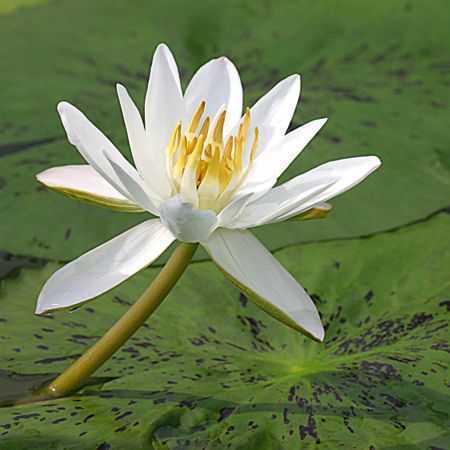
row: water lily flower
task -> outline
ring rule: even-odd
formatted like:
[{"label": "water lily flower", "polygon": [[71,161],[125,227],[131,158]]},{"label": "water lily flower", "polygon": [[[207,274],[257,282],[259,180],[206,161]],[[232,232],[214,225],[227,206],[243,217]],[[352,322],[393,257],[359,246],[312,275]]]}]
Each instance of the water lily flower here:
[{"label": "water lily flower", "polygon": [[330,207],[326,202],[356,185],[380,166],[380,160],[375,156],[356,157],[328,162],[275,187],[278,178],[322,127],[327,119],[314,120],[287,133],[300,93],[300,75],[292,75],[279,82],[251,108],[242,112],[243,90],[238,71],[230,60],[224,57],[211,60],[196,71],[183,95],[176,63],[168,47],[160,44],[154,54],[145,101],[145,121],[124,86],[116,87],[135,167],[120,153],[111,141],[76,108],[67,102],[60,102],[57,108],[70,143],[76,147],[88,164],[50,168],[37,175],[39,181],[50,188],[73,197],[128,212],[144,211],[154,216],[76,259],[53,274],[40,292],[36,313],[77,305],[111,289],[150,264],[164,252],[174,240],[200,243],[227,277],[265,311],[290,326],[319,341],[323,340],[324,332],[317,309],[307,293],[248,229],[297,217],[310,218],[324,215]]}]

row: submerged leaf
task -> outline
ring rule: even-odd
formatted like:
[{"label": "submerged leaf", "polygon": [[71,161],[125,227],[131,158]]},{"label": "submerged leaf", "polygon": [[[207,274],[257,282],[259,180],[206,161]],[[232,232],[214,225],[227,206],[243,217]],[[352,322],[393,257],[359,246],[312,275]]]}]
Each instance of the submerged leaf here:
[{"label": "submerged leaf", "polygon": [[[84,389],[79,395],[52,401],[0,409],[0,450],[56,449],[215,449],[258,450],[287,449],[404,449],[447,448],[449,401],[446,382],[450,357],[447,340],[450,287],[448,283],[450,215],[443,213],[424,223],[369,238],[295,246],[276,252],[276,257],[305,285],[317,304],[327,328],[324,344],[315,343],[266,315],[232,287],[211,262],[194,263],[159,310],[95,376],[111,378]],[[56,313],[48,317],[33,317],[34,299],[42,283],[55,267],[51,264],[44,268],[28,268],[3,283],[0,293],[0,359],[2,368],[22,374],[58,373],[100,336],[124,312],[158,271],[149,268],[110,293],[70,313]]]}]

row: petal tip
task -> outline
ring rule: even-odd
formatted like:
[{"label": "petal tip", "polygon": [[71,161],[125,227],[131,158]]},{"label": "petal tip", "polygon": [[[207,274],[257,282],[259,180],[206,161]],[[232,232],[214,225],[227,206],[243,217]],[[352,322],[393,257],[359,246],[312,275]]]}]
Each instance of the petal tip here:
[{"label": "petal tip", "polygon": [[45,177],[50,169],[46,169],[46,170],[40,172],[36,174],[35,175],[36,180],[41,183],[45,185],[46,185],[46,182]]},{"label": "petal tip", "polygon": [[321,324],[320,328],[317,333],[314,333],[313,336],[318,342],[323,342],[325,337],[325,332],[323,327]]},{"label": "petal tip", "polygon": [[163,43],[159,43],[156,48],[154,54],[153,58],[155,59],[162,58],[169,60],[173,59],[173,55],[170,49],[167,44]]},{"label": "petal tip", "polygon": [[303,328],[303,332],[309,337],[315,341],[320,343],[324,341],[325,335],[325,331],[319,318],[318,319],[318,323],[315,324],[315,326],[310,326]]},{"label": "petal tip", "polygon": [[154,51],[170,51],[170,50],[167,44],[163,42],[161,42],[156,46],[156,50]]},{"label": "petal tip", "polygon": [[233,62],[228,57],[224,56],[221,56],[212,61],[215,61],[226,70],[229,71],[236,73],[238,73],[238,70]]},{"label": "petal tip", "polygon": [[314,340],[318,343],[323,343],[324,339],[324,335],[319,336],[321,337],[315,336],[313,337],[313,341]]},{"label": "petal tip", "polygon": [[217,58],[217,61],[222,64],[226,65],[227,64],[232,64],[231,60],[225,56],[220,56],[222,57]]},{"label": "petal tip", "polygon": [[373,160],[373,163],[375,167],[376,168],[380,167],[382,164],[382,160],[377,156],[372,156]]},{"label": "petal tip", "polygon": [[382,161],[381,160],[378,156],[374,155],[372,155],[364,157],[364,164],[367,169],[368,173],[369,174],[376,170],[382,165]]},{"label": "petal tip", "polygon": [[57,105],[57,110],[60,115],[61,115],[72,105],[66,101],[60,101]]},{"label": "petal tip", "polygon": [[316,119],[312,121],[307,123],[306,125],[310,125],[309,124],[313,127],[312,128],[316,130],[316,133],[320,131],[323,126],[327,123],[328,119],[327,117],[324,118]]},{"label": "petal tip", "polygon": [[42,315],[49,311],[49,310],[42,305],[40,299],[38,299],[35,310],[34,314],[37,315]]},{"label": "petal tip", "polygon": [[293,74],[289,76],[284,80],[288,83],[294,88],[300,88],[301,79],[301,75],[299,74]]}]

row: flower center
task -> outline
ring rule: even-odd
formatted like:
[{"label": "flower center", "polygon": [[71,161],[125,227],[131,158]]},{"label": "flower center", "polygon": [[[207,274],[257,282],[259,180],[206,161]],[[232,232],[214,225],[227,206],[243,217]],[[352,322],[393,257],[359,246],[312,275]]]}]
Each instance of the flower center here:
[{"label": "flower center", "polygon": [[212,209],[218,211],[226,204],[232,193],[241,183],[254,159],[258,142],[259,130],[255,126],[252,141],[249,141],[250,117],[250,111],[248,107],[236,134],[228,136],[225,141],[223,130],[227,112],[223,110],[212,125],[210,116],[202,120],[206,105],[203,100],[194,113],[189,126],[183,133],[181,121],[177,124],[172,134],[167,148],[168,170],[176,190],[193,202],[194,206],[204,209]]}]

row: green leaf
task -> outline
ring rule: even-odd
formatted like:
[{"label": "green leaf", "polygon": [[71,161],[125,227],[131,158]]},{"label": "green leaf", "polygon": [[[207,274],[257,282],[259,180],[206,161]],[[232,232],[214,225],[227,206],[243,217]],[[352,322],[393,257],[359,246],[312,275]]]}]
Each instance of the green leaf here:
[{"label": "green leaf", "polygon": [[2,0],[0,4],[0,15],[2,14],[6,14],[14,12],[17,8],[26,6],[30,6],[46,2],[47,0]]},{"label": "green leaf", "polygon": [[[447,448],[449,423],[448,370],[449,361],[448,332],[450,244],[450,215],[443,213],[423,223],[368,238],[287,247],[274,254],[311,293],[321,313],[327,330],[324,344],[313,342],[266,315],[238,292],[211,262],[194,262],[164,304],[140,331],[97,373],[92,385],[76,396],[48,402],[0,408],[0,449],[189,449],[290,450],[298,448],[402,450]],[[58,372],[89,346],[119,317],[155,275],[158,269],[147,269],[110,293],[70,313],[61,311],[47,318],[32,316],[37,291],[57,265],[49,264],[43,268],[28,268],[4,281],[0,294],[0,358],[3,369],[21,374],[11,378],[20,383],[24,374],[37,377]]]},{"label": "green leaf", "polygon": [[303,223],[290,222],[278,227],[266,227],[256,231],[271,249],[306,241],[359,236],[403,225],[448,205],[450,162],[448,139],[448,64],[450,3],[446,0],[435,0],[432,9],[426,0],[411,2],[385,0],[371,3],[349,0],[337,3],[301,1],[259,2],[244,0],[190,2],[189,7],[181,0],[174,0],[169,8],[164,0],[124,2],[78,0],[74,2],[58,0],[0,17],[0,40],[9,44],[0,47],[0,60],[4,62],[0,75],[3,90],[0,110],[0,210],[8,212],[8,221],[0,220],[0,248],[14,253],[34,255],[59,260],[71,259],[140,221],[144,217],[118,214],[65,199],[38,186],[33,175],[47,167],[82,162],[76,150],[67,143],[55,109],[56,103],[63,99],[76,104],[127,154],[128,148],[114,86],[117,81],[125,83],[142,107],[150,58],[157,43],[164,40],[172,47],[181,67],[185,83],[199,65],[220,54],[227,54],[240,68],[246,92],[246,104],[251,104],[281,78],[295,72],[302,73],[302,99],[292,126],[325,116],[331,118],[323,131],[288,170],[284,180],[327,160],[374,153],[382,158],[384,166],[358,188],[333,202],[335,209],[328,220]]}]

